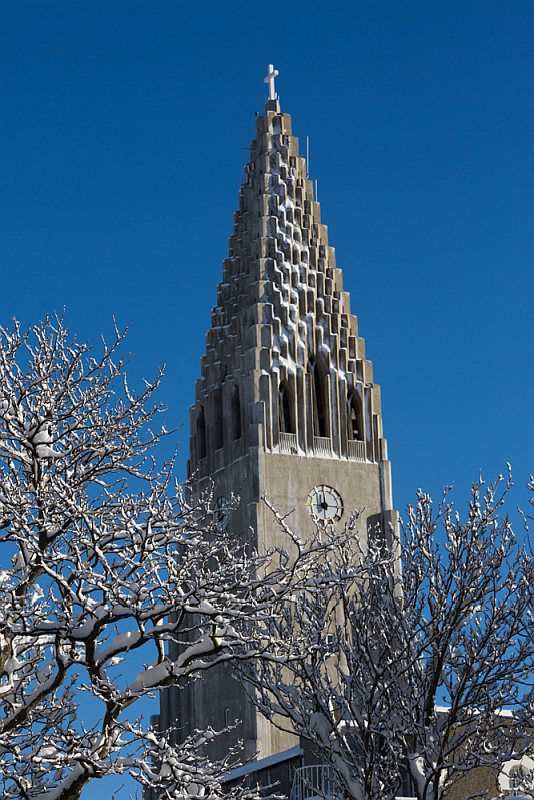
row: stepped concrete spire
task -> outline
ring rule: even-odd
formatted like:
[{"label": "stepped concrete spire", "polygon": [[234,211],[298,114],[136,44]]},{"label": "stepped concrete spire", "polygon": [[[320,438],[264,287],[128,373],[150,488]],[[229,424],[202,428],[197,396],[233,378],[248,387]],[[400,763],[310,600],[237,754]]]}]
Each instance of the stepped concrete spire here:
[{"label": "stepped concrete spire", "polygon": [[[382,427],[380,395],[350,303],[320,211],[296,137],[292,133],[290,116],[281,111],[274,85],[277,70],[268,65],[269,98],[263,115],[259,116],[239,195],[239,201],[207,337],[192,405],[189,473],[193,497],[212,491],[218,524],[230,526],[260,551],[288,545],[287,538],[262,499],[266,497],[279,509],[292,529],[304,538],[317,525],[344,524],[355,509],[364,509],[358,521],[362,540],[378,527],[387,535],[396,519],[392,506],[390,470]],[[233,742],[244,741],[244,758],[267,758],[282,753],[295,754],[300,746],[298,737],[275,727],[256,711],[243,686],[232,678],[230,667],[210,670],[192,684],[162,693],[161,727],[177,726],[175,736],[186,737],[198,729],[222,729],[230,718],[242,720],[231,735],[214,739],[212,757],[223,758]],[[230,496],[239,496],[239,506],[227,508]]]},{"label": "stepped concrete spire", "polygon": [[[341,270],[337,267],[334,248],[329,245],[327,228],[321,221],[320,210],[296,136],[292,135],[290,116],[278,110],[279,101],[268,99],[266,112],[256,120],[256,135],[250,147],[250,159],[246,166],[232,233],[215,306],[192,411],[191,468],[197,474],[208,473],[241,452],[251,443],[269,452],[283,452],[377,463],[387,458],[386,443],[383,439],[379,387],[374,383],[372,363],[365,358],[365,342],[358,334],[357,318],[351,314],[349,294],[343,290]],[[247,442],[240,439],[229,441],[224,457],[212,443],[217,442],[219,422],[213,408],[215,388],[222,392],[226,414],[230,415],[230,394],[235,386],[239,386],[242,424],[248,431]],[[287,387],[286,409],[280,408],[280,385]],[[205,432],[194,424],[203,406]],[[316,397],[319,382],[314,372],[321,378],[321,398]]]}]

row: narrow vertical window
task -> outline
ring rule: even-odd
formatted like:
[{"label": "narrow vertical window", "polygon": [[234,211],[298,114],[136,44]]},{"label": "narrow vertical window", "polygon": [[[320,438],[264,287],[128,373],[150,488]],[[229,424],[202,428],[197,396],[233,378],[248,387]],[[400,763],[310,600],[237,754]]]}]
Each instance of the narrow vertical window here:
[{"label": "narrow vertical window", "polygon": [[220,449],[223,445],[223,421],[222,398],[222,394],[221,387],[217,387],[214,392],[213,404],[214,414],[213,437],[214,435],[214,449]]},{"label": "narrow vertical window", "polygon": [[308,367],[312,385],[313,425],[314,435],[318,437],[328,437],[325,402],[324,389],[323,382],[319,367],[315,361],[311,359]]},{"label": "narrow vertical window", "polygon": [[294,428],[291,411],[290,395],[289,388],[285,381],[280,385],[279,392],[279,432],[294,433]]},{"label": "narrow vertical window", "polygon": [[200,406],[196,421],[196,432],[197,454],[198,461],[206,457],[206,430],[204,412],[203,406]]},{"label": "narrow vertical window", "polygon": [[349,440],[363,440],[363,421],[362,416],[361,401],[356,392],[352,391],[348,394],[347,403],[347,435]]},{"label": "narrow vertical window", "polygon": [[237,385],[233,389],[231,405],[232,419],[232,432],[233,440],[241,439],[241,413],[239,389]]}]

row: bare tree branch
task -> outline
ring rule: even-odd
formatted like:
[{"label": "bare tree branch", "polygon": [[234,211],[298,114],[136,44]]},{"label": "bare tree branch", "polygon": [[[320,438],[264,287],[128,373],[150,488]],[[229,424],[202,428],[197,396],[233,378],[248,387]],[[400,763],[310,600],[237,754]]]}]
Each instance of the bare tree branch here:
[{"label": "bare tree branch", "polygon": [[263,662],[244,665],[241,670],[254,689],[255,703],[272,722],[286,730],[296,730],[312,743],[324,763],[333,766],[341,790],[356,800],[387,800],[397,795],[403,772],[412,776],[412,791],[419,800],[441,800],[453,784],[474,767],[491,767],[497,774],[505,761],[533,749],[531,678],[533,667],[532,616],[532,560],[517,542],[509,520],[502,510],[512,479],[508,476],[487,487],[481,482],[473,487],[466,517],[462,520],[445,495],[436,509],[429,496],[419,491],[416,505],[408,509],[400,543],[401,561],[397,540],[388,548],[382,535],[371,536],[367,543],[355,537],[340,540],[318,570],[317,581],[322,570],[322,592],[297,595],[292,606],[272,622],[274,637],[289,640],[297,636],[310,643],[311,648],[293,648],[292,657],[282,664]]},{"label": "bare tree branch", "polygon": [[[225,661],[258,657],[277,661],[287,657],[287,644],[272,637],[269,623],[290,596],[306,586],[322,543],[304,544],[288,536],[291,558],[283,550],[258,555],[234,533],[215,530],[211,498],[193,506],[173,477],[173,462],[157,467],[153,452],[167,432],[156,427],[160,408],[153,400],[163,374],[136,393],[128,385],[119,351],[125,335],[116,328],[112,344],[103,344],[102,353],[71,340],[61,318],[52,317],[28,331],[0,328],[0,544],[3,566],[0,575],[0,782],[2,798],[76,800],[90,779],[130,770],[142,783],[153,781],[168,799],[190,793],[193,785],[206,796],[220,796],[219,776],[228,764],[210,765],[200,753],[210,732],[202,732],[180,749],[131,722],[126,711],[141,697]],[[175,660],[169,656],[169,642],[178,644]]]}]

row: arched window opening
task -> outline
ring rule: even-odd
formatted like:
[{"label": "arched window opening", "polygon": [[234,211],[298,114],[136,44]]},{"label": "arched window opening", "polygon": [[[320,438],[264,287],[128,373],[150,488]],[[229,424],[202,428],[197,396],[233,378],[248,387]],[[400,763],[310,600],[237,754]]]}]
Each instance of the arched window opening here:
[{"label": "arched window opening", "polygon": [[201,405],[196,420],[196,431],[197,453],[198,460],[204,459],[207,453],[206,446],[206,428],[205,423],[204,410]]},{"label": "arched window opening", "polygon": [[279,389],[279,431],[287,433],[295,433],[291,410],[290,393],[289,388],[286,382],[282,382]]},{"label": "arched window opening", "polygon": [[232,426],[232,432],[233,440],[237,440],[241,438],[241,414],[239,390],[238,386],[234,386],[231,404]]},{"label": "arched window opening", "polygon": [[361,401],[358,395],[354,392],[350,392],[347,399],[347,435],[349,440],[356,440],[363,441],[363,423],[361,405]]},{"label": "arched window opening", "polygon": [[324,386],[319,367],[312,358],[309,362],[309,372],[311,377],[312,395],[312,403],[313,431],[315,436],[320,437],[328,437],[326,410],[325,401]]},{"label": "arched window opening", "polygon": [[220,387],[215,389],[214,396],[214,423],[213,427],[214,445],[215,450],[223,447],[223,421],[222,398],[222,392]]}]

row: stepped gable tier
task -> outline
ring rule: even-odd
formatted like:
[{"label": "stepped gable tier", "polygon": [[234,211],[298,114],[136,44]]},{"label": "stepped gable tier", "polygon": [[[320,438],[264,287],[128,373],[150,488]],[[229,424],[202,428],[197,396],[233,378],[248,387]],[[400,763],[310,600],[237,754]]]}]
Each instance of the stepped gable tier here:
[{"label": "stepped gable tier", "polygon": [[[306,160],[299,153],[298,139],[292,135],[290,115],[281,112],[278,100],[267,100],[264,114],[256,119],[256,135],[250,147],[250,161],[246,164],[222,279],[217,288],[217,304],[212,312],[212,323],[191,410],[191,471],[200,477],[218,468],[215,452],[224,446],[226,453],[219,466],[241,456],[245,438],[234,435],[225,443],[222,428],[247,427],[247,441],[270,451],[377,462],[388,457],[382,430],[379,387],[373,383],[372,363],[365,359],[365,342],[358,334],[357,318],[351,314],[349,294],[343,290],[341,270],[336,267],[334,248],[329,246],[327,227],[321,223],[319,204],[314,197],[313,183],[307,176]],[[324,393],[324,406],[318,416],[316,392]]]}]

